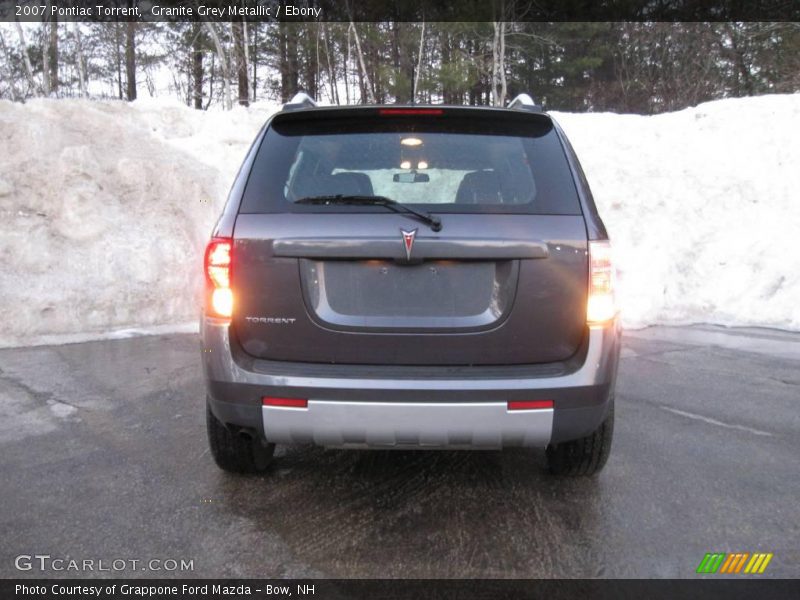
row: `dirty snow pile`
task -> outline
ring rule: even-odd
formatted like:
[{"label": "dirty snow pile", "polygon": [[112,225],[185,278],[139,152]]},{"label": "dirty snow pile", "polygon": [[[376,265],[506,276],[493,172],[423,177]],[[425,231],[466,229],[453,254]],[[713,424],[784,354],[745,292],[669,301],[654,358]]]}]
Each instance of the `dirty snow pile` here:
[{"label": "dirty snow pile", "polygon": [[35,100],[22,105],[0,100],[0,294],[0,346],[80,340],[122,329],[181,324],[195,320],[199,314],[203,249],[243,156],[271,109],[267,107],[203,113],[174,102],[96,102],[76,100]]},{"label": "dirty snow pile", "polygon": [[[254,136],[274,107],[260,104],[245,110],[199,112],[170,101],[96,102],[77,100],[35,100],[22,105],[0,100],[0,310],[0,346],[67,341],[104,336],[191,328],[199,313],[202,252],[238,166]],[[622,307],[625,325],[701,322],[763,325],[800,330],[800,199],[800,140],[800,94],[713,102],[676,113],[652,117],[609,114],[556,114],[581,158],[617,252]]]}]

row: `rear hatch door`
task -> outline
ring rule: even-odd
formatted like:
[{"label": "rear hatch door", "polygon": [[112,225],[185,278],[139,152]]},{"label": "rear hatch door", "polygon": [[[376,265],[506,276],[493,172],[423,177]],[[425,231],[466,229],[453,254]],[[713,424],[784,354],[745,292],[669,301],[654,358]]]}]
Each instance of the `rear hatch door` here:
[{"label": "rear hatch door", "polygon": [[[233,332],[246,353],[261,359],[360,364],[452,365],[527,364],[564,360],[576,352],[584,334],[587,285],[586,229],[564,153],[548,117],[497,111],[441,110],[439,114],[382,115],[375,108],[358,110],[302,111],[272,122],[255,160],[235,226],[232,278],[235,301]],[[295,204],[296,199],[325,195],[381,195],[440,217],[444,228],[437,232],[409,215],[396,214],[382,206],[318,205]]]}]

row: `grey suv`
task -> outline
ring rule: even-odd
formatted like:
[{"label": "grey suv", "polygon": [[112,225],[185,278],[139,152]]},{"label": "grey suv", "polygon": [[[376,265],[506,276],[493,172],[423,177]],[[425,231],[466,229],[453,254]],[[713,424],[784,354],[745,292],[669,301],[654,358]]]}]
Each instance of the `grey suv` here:
[{"label": "grey suv", "polygon": [[614,275],[608,238],[574,151],[556,122],[523,94],[505,109],[437,105],[321,107],[302,94],[268,120],[246,156],[205,254],[206,298],[201,322],[209,446],[217,465],[228,471],[254,472],[266,469],[276,444],[309,443],[342,448],[493,448],[524,446],[545,447],[549,470],[555,474],[590,475],[600,471],[608,456],[612,437],[614,389],[621,333],[614,301]]}]

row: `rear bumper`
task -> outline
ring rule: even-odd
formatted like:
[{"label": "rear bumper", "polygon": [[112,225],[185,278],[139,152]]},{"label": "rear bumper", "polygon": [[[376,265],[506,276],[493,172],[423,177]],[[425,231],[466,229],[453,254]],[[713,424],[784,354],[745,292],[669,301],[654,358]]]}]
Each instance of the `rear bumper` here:
[{"label": "rear bumper", "polygon": [[553,408],[509,412],[505,403],[366,402],[310,400],[307,408],[293,408],[264,406],[262,410],[264,434],[269,441],[280,443],[314,443],[322,446],[387,448],[402,447],[439,448],[449,447],[499,448],[505,446],[542,446],[548,443],[552,432]]},{"label": "rear bumper", "polygon": [[[590,328],[580,351],[569,361],[552,365],[513,366],[496,368],[474,367],[388,367],[287,363],[254,359],[245,354],[231,336],[229,326],[202,319],[203,362],[210,408],[219,420],[235,428],[245,428],[278,443],[307,443],[344,447],[461,447],[494,448],[506,446],[544,446],[586,436],[601,424],[612,401],[619,355],[620,327],[616,321],[602,328]],[[261,406],[263,396],[308,398],[308,409]],[[546,400],[554,402],[554,409],[507,411],[508,400]]]}]

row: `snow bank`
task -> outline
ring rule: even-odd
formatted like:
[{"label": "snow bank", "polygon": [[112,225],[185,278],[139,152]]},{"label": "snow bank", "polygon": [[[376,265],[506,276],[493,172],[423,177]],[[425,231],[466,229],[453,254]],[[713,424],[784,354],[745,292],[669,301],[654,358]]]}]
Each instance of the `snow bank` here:
[{"label": "snow bank", "polygon": [[86,339],[116,331],[114,335],[125,335],[127,329],[186,323],[199,316],[202,252],[242,157],[269,113],[269,108],[201,114],[177,103],[138,102],[130,105],[120,102],[94,102],[75,100],[34,100],[24,105],[0,102],[0,260],[4,266],[0,272],[0,346]]},{"label": "snow bank", "polygon": [[[36,100],[23,105],[0,101],[0,305],[0,346],[67,341],[175,328],[185,330],[198,315],[202,250],[240,162],[257,131],[274,108],[266,105],[203,113],[173,101],[95,102],[76,100]],[[627,326],[696,322],[761,325],[800,330],[800,256],[794,239],[800,234],[800,144],[793,135],[800,130],[800,95],[718,101],[680,112],[653,117],[607,114],[556,114],[580,156],[617,251],[624,322]]]},{"label": "snow bank", "polygon": [[716,101],[678,112],[650,117],[608,114],[556,114],[580,157],[615,248],[619,273],[621,304],[626,327],[702,322],[726,325],[755,325],[800,330],[800,196],[800,95],[794,94]]}]

